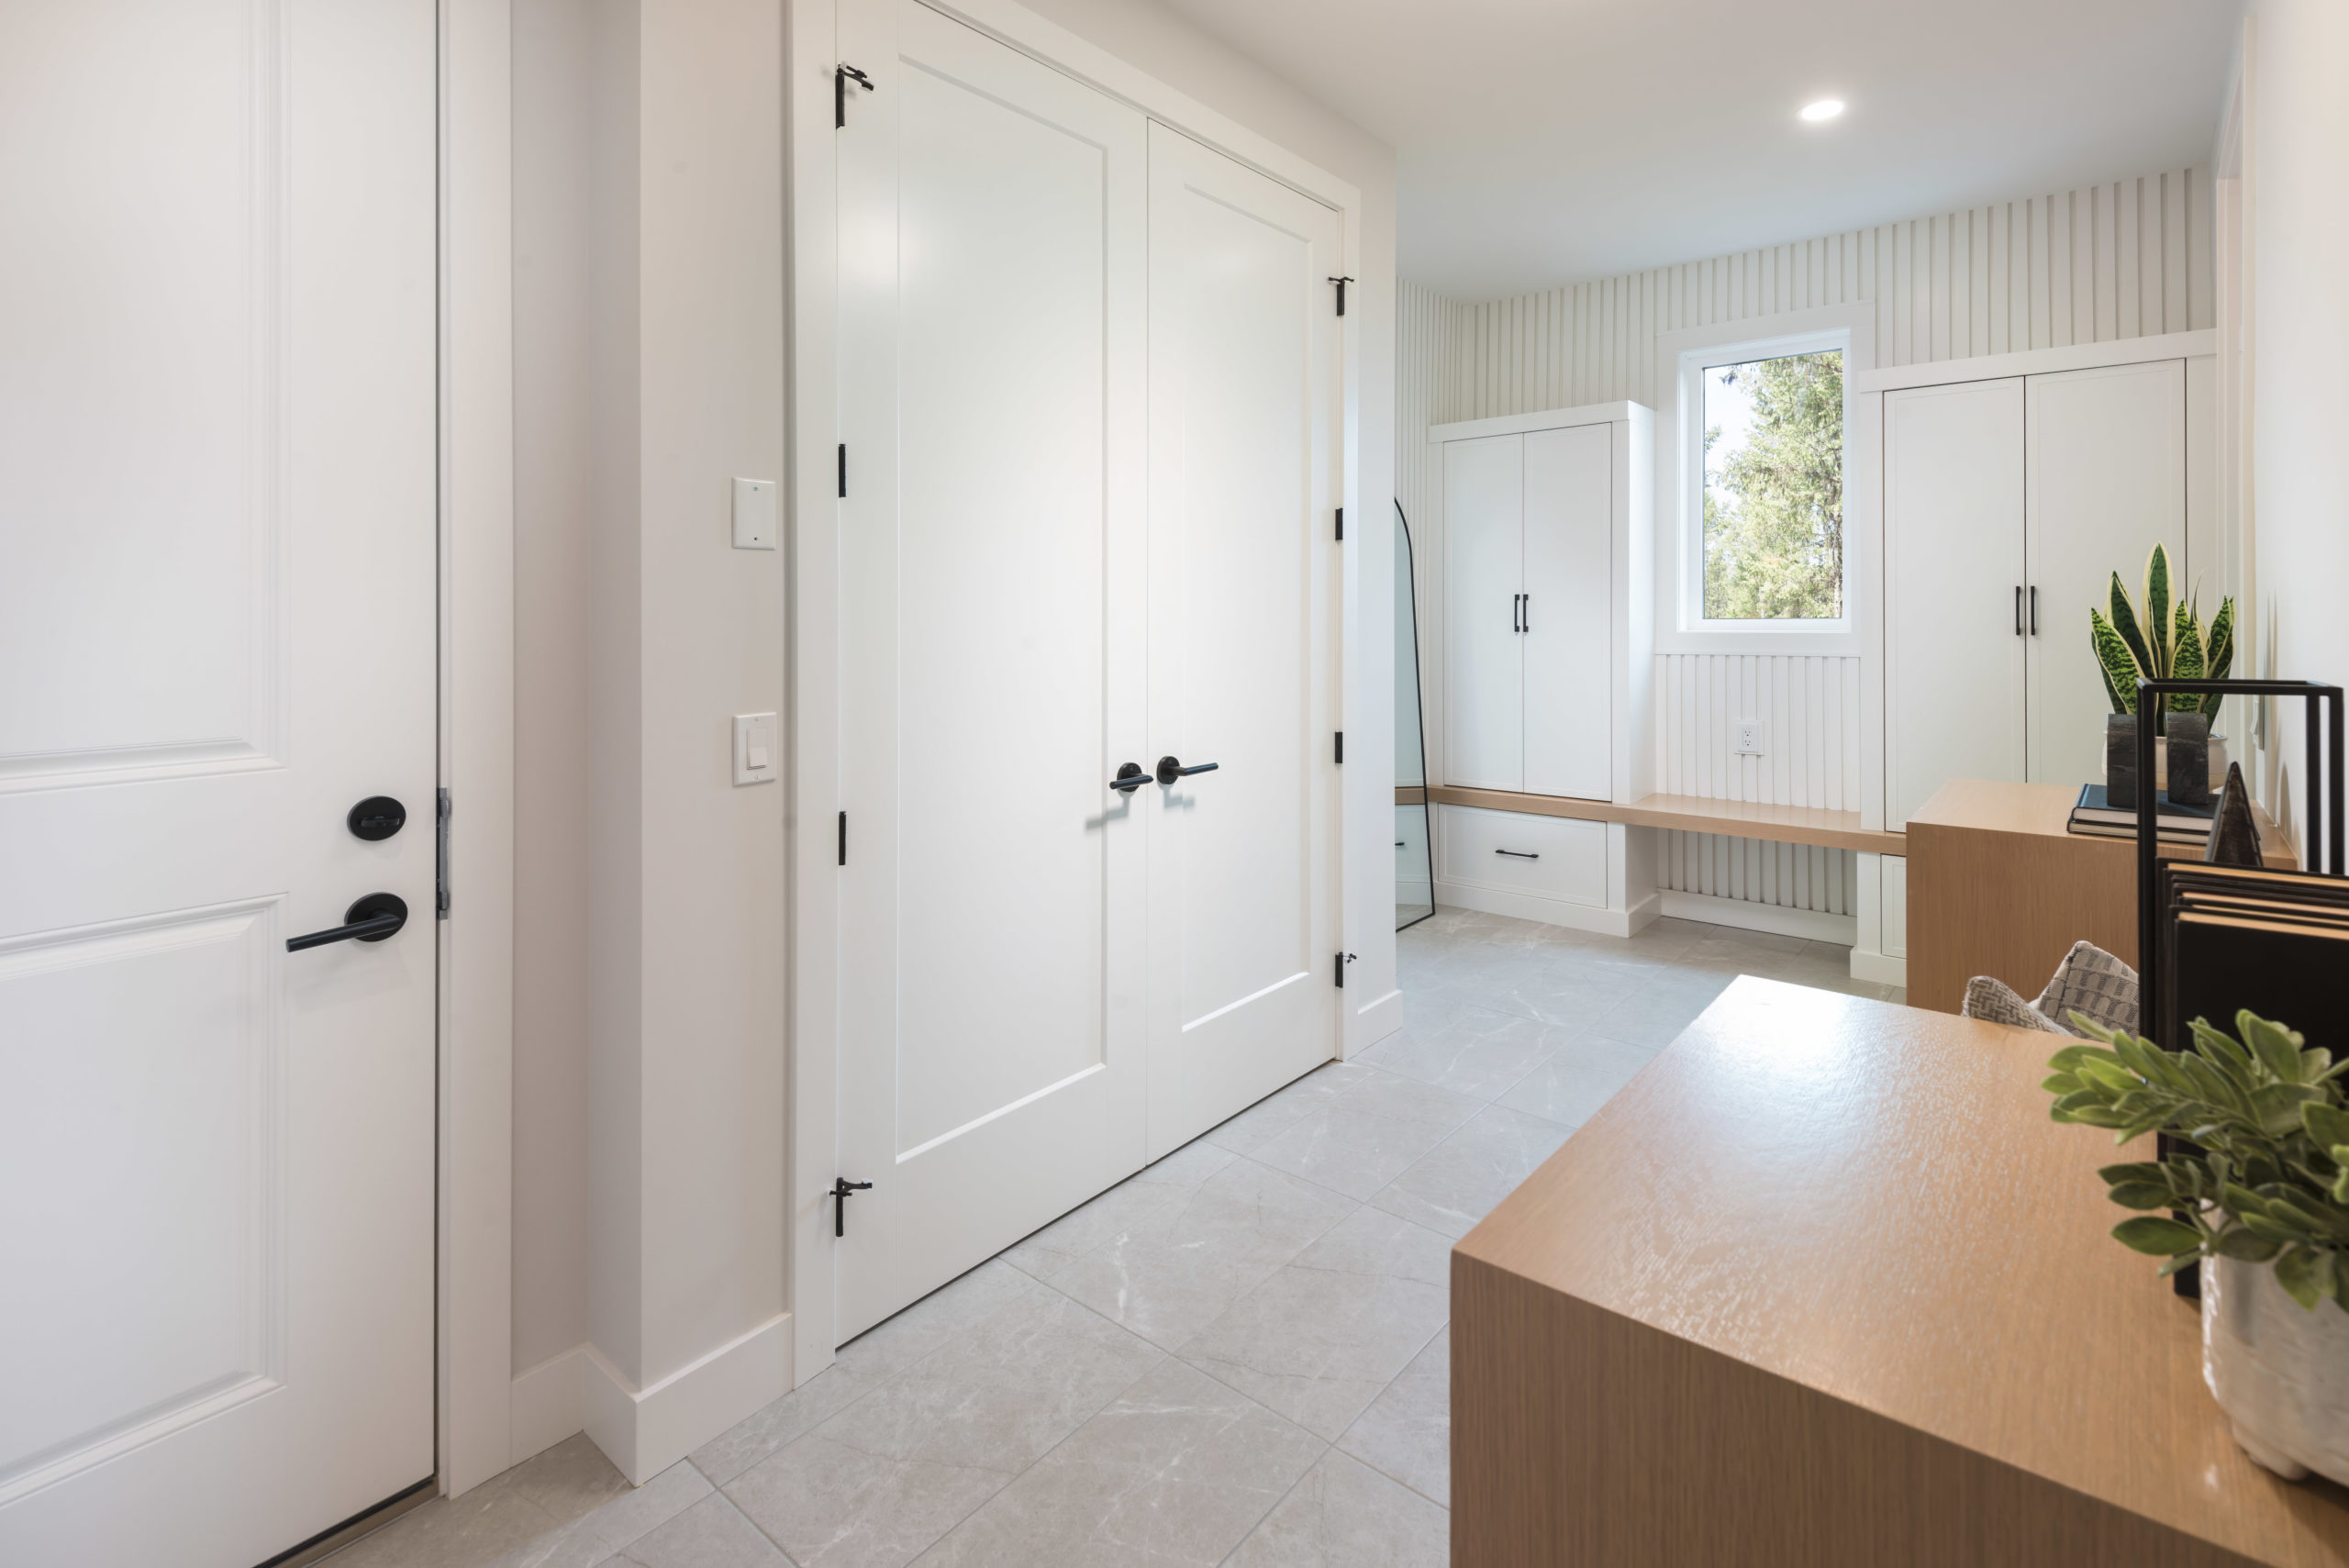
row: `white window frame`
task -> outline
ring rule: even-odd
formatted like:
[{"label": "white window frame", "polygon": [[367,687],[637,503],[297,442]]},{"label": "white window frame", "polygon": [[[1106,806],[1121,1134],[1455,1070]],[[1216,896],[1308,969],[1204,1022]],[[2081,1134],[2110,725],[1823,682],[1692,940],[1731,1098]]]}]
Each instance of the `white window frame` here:
[{"label": "white window frame", "polygon": [[[1858,406],[1851,378],[1875,368],[1874,308],[1865,304],[1812,309],[1696,327],[1661,336],[1658,384],[1664,393],[1657,439],[1657,651],[1672,653],[1862,655],[1864,628],[1873,611],[1865,591],[1873,582],[1874,543],[1856,523],[1853,478],[1860,448]],[[1837,350],[1844,354],[1844,614],[1836,620],[1715,620],[1703,616],[1704,373],[1709,367]]]}]

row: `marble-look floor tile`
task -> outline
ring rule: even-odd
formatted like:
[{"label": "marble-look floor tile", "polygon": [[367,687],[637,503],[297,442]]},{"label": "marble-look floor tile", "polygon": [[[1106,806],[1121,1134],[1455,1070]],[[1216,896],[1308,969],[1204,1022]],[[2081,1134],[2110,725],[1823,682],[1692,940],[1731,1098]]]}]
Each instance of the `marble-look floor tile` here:
[{"label": "marble-look floor tile", "polygon": [[1341,1435],[1444,1325],[1448,1318],[1449,1242],[1445,1237],[1367,1207],[1357,1211],[1182,1348],[1182,1359],[1318,1435],[1331,1440]]},{"label": "marble-look floor tile", "polygon": [[711,1495],[632,1543],[608,1560],[615,1567],[640,1568],[792,1568],[783,1553],[722,1495]]},{"label": "marble-look floor tile", "polygon": [[1450,1410],[1449,1400],[1449,1329],[1448,1325],[1373,1402],[1339,1440],[1338,1447],[1442,1506],[1449,1507]]},{"label": "marble-look floor tile", "polygon": [[1670,1043],[1735,979],[1731,974],[1694,974],[1659,979],[1642,986],[1596,1020],[1594,1033],[1653,1049]]},{"label": "marble-look floor tile", "polygon": [[696,1468],[716,1485],[722,1486],[868,1391],[874,1384],[834,1362],[807,1382],[771,1402],[688,1456]]},{"label": "marble-look floor tile", "polygon": [[1477,1006],[1575,1029],[1583,1029],[1642,987],[1647,976],[1587,961],[1570,950],[1545,948],[1497,959],[1449,983],[1451,992],[1470,996]]},{"label": "marble-look floor tile", "polygon": [[1369,1200],[1372,1205],[1455,1240],[1464,1236],[1563,1144],[1572,1129],[1512,1108],[1487,1106]]},{"label": "marble-look floor tile", "polygon": [[1256,1161],[1361,1200],[1370,1197],[1480,1108],[1479,1101],[1372,1067],[1355,1069],[1364,1075],[1345,1091],[1251,1153]]},{"label": "marble-look floor tile", "polygon": [[1497,1104],[1565,1127],[1579,1127],[1654,1058],[1655,1051],[1650,1047],[1593,1035],[1583,1037],[1553,1055],[1499,1099]]},{"label": "marble-look floor tile", "polygon": [[839,1348],[833,1366],[867,1388],[883,1382],[989,1317],[1033,1284],[1019,1272],[1000,1262],[990,1262],[956,1277]]},{"label": "marble-look floor tile", "polygon": [[1199,1186],[1052,1276],[1052,1286],[1156,1344],[1171,1350],[1187,1340],[1353,1209],[1353,1199],[1236,1155]]},{"label": "marble-look floor tile", "polygon": [[1325,1454],[1230,1556],[1229,1568],[1444,1568],[1449,1562],[1449,1515],[1446,1509],[1333,1449]]},{"label": "marble-look floor tile", "polygon": [[1369,1070],[1351,1063],[1330,1062],[1230,1118],[1203,1135],[1206,1142],[1241,1154],[1250,1153],[1359,1083]]},{"label": "marble-look floor tile", "polygon": [[992,1499],[919,1560],[925,1568],[1204,1568],[1219,1563],[1325,1451],[1323,1442],[1192,1368],[1167,1361]]},{"label": "marble-look floor tile", "polygon": [[1129,1178],[1009,1247],[1001,1255],[1003,1261],[1040,1280],[1048,1278],[1162,1208],[1179,1203],[1184,1192],[1179,1186]]},{"label": "marble-look floor tile", "polygon": [[1498,1097],[1545,1058],[1574,1037],[1572,1031],[1512,1014],[1470,1006],[1429,1029],[1401,1029],[1357,1055],[1353,1061],[1405,1075],[1485,1102]]},{"label": "marble-look floor tile", "polygon": [[[328,1558],[339,1568],[565,1568],[601,1561],[614,1544],[584,1525],[602,1508],[640,1496],[653,1487],[635,1490],[584,1434],[575,1435],[458,1497],[435,1497]],[[652,1504],[673,1494],[665,1487]]]},{"label": "marble-look floor tile", "polygon": [[1148,1371],[1163,1353],[1055,1291],[1030,1280],[1021,1294],[986,1319],[740,1477],[725,1491],[802,1568],[899,1568]]}]

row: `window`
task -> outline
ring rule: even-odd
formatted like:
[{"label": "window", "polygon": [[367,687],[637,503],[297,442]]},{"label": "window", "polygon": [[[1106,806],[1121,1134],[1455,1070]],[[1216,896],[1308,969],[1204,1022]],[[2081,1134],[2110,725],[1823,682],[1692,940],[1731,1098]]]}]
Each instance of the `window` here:
[{"label": "window", "polygon": [[1704,366],[1700,558],[1702,620],[1841,622],[1844,614],[1843,485],[1843,354],[1841,348]]}]

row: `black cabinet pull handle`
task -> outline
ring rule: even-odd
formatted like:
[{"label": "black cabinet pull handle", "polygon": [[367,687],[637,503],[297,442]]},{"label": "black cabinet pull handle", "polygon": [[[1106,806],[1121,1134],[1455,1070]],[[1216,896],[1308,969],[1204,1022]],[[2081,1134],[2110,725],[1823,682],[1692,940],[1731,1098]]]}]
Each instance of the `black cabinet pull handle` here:
[{"label": "black cabinet pull handle", "polygon": [[1220,764],[1213,762],[1186,766],[1174,755],[1164,755],[1157,762],[1155,772],[1156,782],[1163,786],[1171,786],[1177,778],[1218,770]]},{"label": "black cabinet pull handle", "polygon": [[2017,585],[2014,591],[2015,596],[2015,617],[2014,634],[2019,637],[2024,635],[2023,619],[2023,603],[2024,590],[2022,586]]},{"label": "black cabinet pull handle", "polygon": [[346,940],[374,942],[384,940],[403,928],[408,916],[407,905],[396,895],[385,892],[365,895],[347,907],[344,925],[288,939],[285,946],[289,953]]},{"label": "black cabinet pull handle", "polygon": [[2030,636],[2038,636],[2037,615],[2037,589],[2035,584],[2030,588],[2029,602],[2029,623]]},{"label": "black cabinet pull handle", "polygon": [[1530,614],[1531,595],[1529,592],[1520,595],[1522,606],[1520,614],[1520,631],[1530,634],[1531,628]]},{"label": "black cabinet pull handle", "polygon": [[1145,773],[1138,763],[1129,762],[1119,765],[1119,773],[1109,783],[1110,789],[1128,795],[1152,782],[1151,775]]},{"label": "black cabinet pull handle", "polygon": [[1494,851],[1498,855],[1532,860],[1537,860],[1541,857],[1536,852],[1514,851],[1504,849],[1497,849]]}]

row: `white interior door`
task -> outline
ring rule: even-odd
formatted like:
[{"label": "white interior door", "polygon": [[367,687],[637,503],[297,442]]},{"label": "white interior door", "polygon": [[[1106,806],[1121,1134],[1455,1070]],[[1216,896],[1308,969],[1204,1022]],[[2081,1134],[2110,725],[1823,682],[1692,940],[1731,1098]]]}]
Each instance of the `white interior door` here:
[{"label": "white interior door", "polygon": [[1943,784],[1954,777],[2020,780],[2025,776],[2024,673],[2028,606],[2025,598],[2023,388],[2021,377],[1887,392],[1884,395],[1885,518],[1889,587],[1886,719],[1887,827],[1897,831]]},{"label": "white interior door", "polygon": [[[243,1],[19,0],[0,11],[0,1562],[248,1568],[430,1476],[434,1469],[435,8],[430,0]],[[404,899],[408,923],[386,940],[287,951],[289,937],[343,923],[347,906],[371,893]],[[345,825],[354,804],[380,794],[406,806],[406,828],[370,842]]]},{"label": "white interior door", "polygon": [[1524,654],[1520,609],[1523,588],[1524,437],[1505,435],[1447,442],[1444,447],[1445,634],[1445,784],[1519,792],[1525,788]]},{"label": "white interior door", "polygon": [[[2111,709],[2090,643],[2088,610],[2108,603],[2110,575],[2117,571],[2143,615],[2142,582],[2145,560],[2157,540],[2167,547],[2176,595],[2191,592],[2186,535],[2186,361],[2174,360],[2028,377],[2030,586],[2036,591],[2036,626],[2030,628],[2029,777],[2033,782],[2076,785],[2103,777],[2105,720]],[[2215,577],[2202,603],[2206,625],[2224,587]]]},{"label": "white interior door", "polygon": [[1523,667],[1523,788],[1530,793],[1606,800],[1611,795],[1611,673],[1612,425],[1596,425],[1531,432],[1523,437],[1523,551],[1525,600],[1520,617]]},{"label": "white interior door", "polygon": [[1333,969],[1338,949],[1338,604],[1340,551],[1331,524],[1340,492],[1339,324],[1329,278],[1345,272],[1338,213],[1160,125],[1150,128],[1151,754],[1218,768],[1140,794],[1152,830],[1150,1152],[1155,1157],[1337,1053],[1340,1018]]},{"label": "white interior door", "polygon": [[837,1279],[839,1337],[850,1337],[1139,1167],[1143,1147],[1144,806],[1107,787],[1118,763],[1145,756],[1145,135],[1140,114],[912,0],[858,0],[841,11],[842,54],[874,78],[840,131],[842,409],[849,494],[839,505],[844,625],[841,782],[849,848],[841,876],[840,1155],[843,1177],[874,1184],[849,1202]]}]

